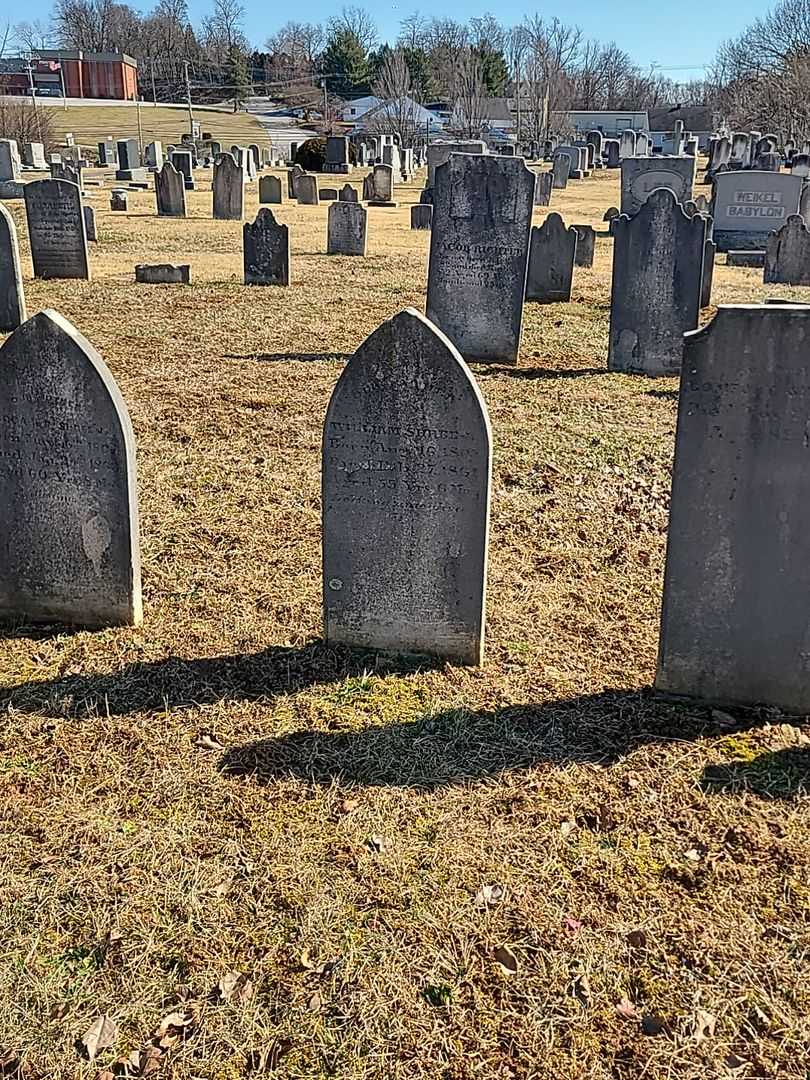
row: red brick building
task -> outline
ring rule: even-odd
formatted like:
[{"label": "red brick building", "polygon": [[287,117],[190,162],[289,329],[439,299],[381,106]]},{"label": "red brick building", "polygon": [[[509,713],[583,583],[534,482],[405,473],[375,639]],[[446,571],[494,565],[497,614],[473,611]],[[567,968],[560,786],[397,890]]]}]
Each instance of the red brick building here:
[{"label": "red brick building", "polygon": [[[33,61],[31,73],[36,93],[40,95],[60,95],[63,89],[66,96],[70,98],[121,100],[135,100],[137,96],[137,60],[125,54],[113,53],[87,53],[82,50],[57,50],[39,50],[38,58]],[[0,75],[0,93],[13,94],[30,94],[28,60],[18,59],[4,64],[5,74]],[[15,71],[8,70],[12,64]]]}]

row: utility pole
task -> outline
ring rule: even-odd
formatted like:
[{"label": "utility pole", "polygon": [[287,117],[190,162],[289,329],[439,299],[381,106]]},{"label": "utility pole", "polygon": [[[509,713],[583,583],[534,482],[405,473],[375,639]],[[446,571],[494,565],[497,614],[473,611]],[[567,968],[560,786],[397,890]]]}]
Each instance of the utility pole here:
[{"label": "utility pole", "polygon": [[143,138],[141,114],[141,105],[140,94],[136,94],[136,109],[138,130],[139,152],[139,159],[143,161]]},{"label": "utility pole", "polygon": [[325,78],[320,82],[323,90],[323,107],[324,129],[324,134],[328,134],[328,108],[327,87],[326,80]]},{"label": "utility pole", "polygon": [[29,84],[37,127],[40,143],[42,140],[41,118],[38,111],[33,74],[32,58],[33,54],[29,53],[27,69],[29,78]]},{"label": "utility pole", "polygon": [[59,73],[63,99],[63,110],[67,112],[67,96],[63,64],[61,58],[58,61]]},{"label": "utility pole", "polygon": [[190,85],[189,78],[189,61],[185,60],[184,63],[184,72],[186,91],[189,119],[190,128],[189,133],[190,138],[193,140],[194,136],[194,119],[192,106]]}]

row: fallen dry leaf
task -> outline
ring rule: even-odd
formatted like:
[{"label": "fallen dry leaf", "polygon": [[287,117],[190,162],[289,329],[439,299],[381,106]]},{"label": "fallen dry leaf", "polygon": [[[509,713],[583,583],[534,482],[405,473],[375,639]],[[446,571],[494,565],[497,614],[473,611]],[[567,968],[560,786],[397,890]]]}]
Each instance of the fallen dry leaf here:
[{"label": "fallen dry leaf", "polygon": [[218,982],[216,992],[218,999],[224,1002],[231,1002],[237,1004],[245,1004],[253,998],[254,989],[252,981],[246,974],[234,971],[225,974]]},{"label": "fallen dry leaf", "polygon": [[633,948],[639,949],[647,947],[647,935],[645,931],[641,929],[636,929],[628,933],[626,939],[629,945]]},{"label": "fallen dry leaf", "polygon": [[697,1041],[702,1041],[707,1038],[711,1038],[714,1034],[716,1025],[716,1017],[707,1011],[698,1008],[695,1014],[692,1029],[692,1033]]},{"label": "fallen dry leaf", "polygon": [[208,732],[200,732],[195,739],[193,744],[196,748],[213,751],[221,751],[225,749],[225,745],[218,740],[217,737]]},{"label": "fallen dry leaf", "polygon": [[505,897],[505,887],[498,883],[494,883],[482,886],[476,895],[474,901],[477,907],[485,907],[499,902]]},{"label": "fallen dry leaf", "polygon": [[750,1064],[747,1060],[740,1057],[735,1053],[730,1052],[723,1061],[726,1068],[734,1072],[736,1072],[748,1066]]},{"label": "fallen dry leaf", "polygon": [[309,998],[307,1007],[310,1012],[318,1012],[322,1007],[323,1002],[320,993],[316,992]]},{"label": "fallen dry leaf", "polygon": [[360,799],[346,799],[341,803],[341,808],[344,813],[349,813],[355,810],[360,804]]},{"label": "fallen dry leaf", "polygon": [[503,973],[509,975],[516,974],[518,970],[518,962],[516,957],[508,946],[503,945],[494,949],[493,956]]},{"label": "fallen dry leaf", "polygon": [[576,822],[572,820],[566,820],[561,823],[560,830],[563,838],[566,838],[572,834],[577,828]]},{"label": "fallen dry leaf", "polygon": [[592,1004],[592,993],[587,975],[583,974],[576,977],[572,985],[572,993],[580,1002],[586,1008]]},{"label": "fallen dry leaf", "polygon": [[614,1007],[617,1014],[624,1019],[637,1020],[641,1020],[641,1014],[633,1003],[628,998],[623,997],[619,1003]]},{"label": "fallen dry leaf", "polygon": [[80,1042],[86,1053],[89,1061],[93,1061],[98,1052],[114,1045],[118,1036],[117,1025],[105,1014],[99,1015],[81,1038]]}]

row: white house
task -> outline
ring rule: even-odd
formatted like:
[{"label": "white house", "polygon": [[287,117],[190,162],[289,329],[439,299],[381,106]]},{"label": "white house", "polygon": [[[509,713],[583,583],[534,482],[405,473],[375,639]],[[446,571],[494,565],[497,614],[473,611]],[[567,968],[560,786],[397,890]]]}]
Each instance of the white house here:
[{"label": "white house", "polygon": [[435,134],[443,130],[444,122],[434,113],[408,97],[386,101],[373,96],[369,96],[345,103],[342,113],[343,122],[355,124],[351,133],[373,132],[392,127],[401,127],[428,134]]}]

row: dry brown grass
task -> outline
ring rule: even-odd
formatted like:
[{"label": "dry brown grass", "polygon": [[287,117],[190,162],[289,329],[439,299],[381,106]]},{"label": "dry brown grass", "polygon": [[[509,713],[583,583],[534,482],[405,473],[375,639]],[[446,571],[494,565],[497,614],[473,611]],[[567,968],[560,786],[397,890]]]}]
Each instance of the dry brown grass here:
[{"label": "dry brown grass", "polygon": [[[657,702],[648,691],[654,671],[677,383],[606,374],[610,240],[598,238],[596,267],[578,271],[571,305],[527,305],[520,367],[476,369],[494,428],[495,456],[487,654],[484,669],[402,668],[385,658],[332,651],[320,644],[319,439],[326,403],[344,359],[380,321],[408,304],[423,308],[428,235],[406,227],[414,186],[398,189],[399,210],[370,210],[368,259],[325,256],[326,209],[283,205],[277,215],[292,228],[293,284],[286,290],[242,286],[240,227],[210,220],[210,190],[193,193],[187,222],[156,219],[151,194],[132,196],[130,214],[109,214],[107,194],[90,193],[100,222],[91,283],[31,281],[23,226],[29,311],[55,306],[99,347],[126,394],[138,440],[146,619],[139,630],[6,635],[0,653],[5,718],[0,752],[0,1049],[21,1054],[27,1076],[86,1077],[145,1043],[177,1002],[193,1002],[188,1037],[163,1056],[160,1076],[186,1079],[242,1077],[261,1051],[275,1047],[278,1077],[354,1080],[615,1080],[736,1077],[806,1079],[808,1058],[807,732],[796,721],[755,713],[729,718]],[[596,223],[618,196],[616,174],[600,174],[554,197],[567,221]],[[192,288],[135,285],[134,262],[167,259],[192,262]],[[72,1045],[100,1012],[116,1019],[118,1042],[91,1066]],[[756,271],[717,268],[716,298],[736,302],[764,295]],[[208,992],[228,970],[249,974],[256,992],[246,1003],[213,1003]],[[503,974],[493,952],[505,944],[517,958],[517,974]],[[492,883],[503,887],[500,901],[481,908],[475,894]],[[626,997],[639,1017],[616,1014]]]},{"label": "dry brown grass", "polygon": [[[138,111],[134,104],[106,105],[70,105],[63,109],[62,103],[54,104],[48,99],[47,106],[50,130],[61,142],[67,132],[73,133],[76,143],[93,148],[110,135],[114,138],[138,138]],[[255,143],[264,147],[270,146],[267,131],[253,115],[244,112],[234,113],[223,109],[207,108],[194,105],[194,116],[205,132],[211,132],[213,138],[228,146],[235,142],[241,144]],[[166,145],[179,142],[181,135],[189,130],[188,114],[184,107],[145,103],[140,108],[144,144],[157,138]]]}]

